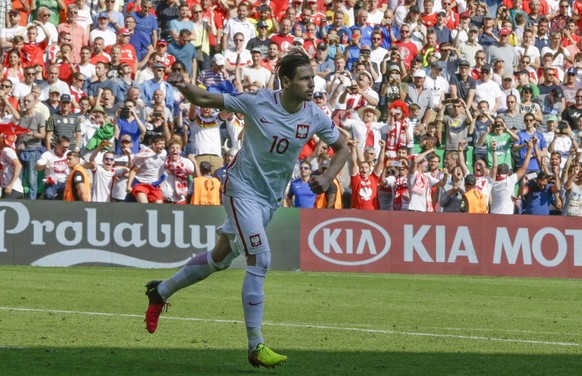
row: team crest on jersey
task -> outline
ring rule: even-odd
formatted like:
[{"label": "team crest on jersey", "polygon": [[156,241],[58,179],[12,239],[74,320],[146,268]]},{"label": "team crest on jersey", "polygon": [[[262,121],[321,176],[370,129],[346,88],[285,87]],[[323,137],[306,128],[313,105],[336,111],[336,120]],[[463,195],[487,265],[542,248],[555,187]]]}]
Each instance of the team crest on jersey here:
[{"label": "team crest on jersey", "polygon": [[305,139],[308,137],[309,129],[309,125],[305,124],[298,124],[296,130],[296,138],[301,139]]},{"label": "team crest on jersey", "polygon": [[254,234],[249,236],[250,243],[251,247],[258,247],[262,245],[260,234]]}]

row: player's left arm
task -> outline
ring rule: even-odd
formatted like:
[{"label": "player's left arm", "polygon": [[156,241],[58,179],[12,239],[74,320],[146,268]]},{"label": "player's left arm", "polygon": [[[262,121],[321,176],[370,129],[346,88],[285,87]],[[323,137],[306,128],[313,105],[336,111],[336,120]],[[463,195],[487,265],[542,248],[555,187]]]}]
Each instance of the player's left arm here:
[{"label": "player's left arm", "polygon": [[325,192],[328,188],[333,179],[337,176],[345,164],[349,155],[349,151],[343,137],[338,137],[336,141],[329,146],[334,150],[334,154],[330,161],[330,164],[327,170],[324,174],[312,177],[309,182],[311,190],[315,193],[318,194]]}]

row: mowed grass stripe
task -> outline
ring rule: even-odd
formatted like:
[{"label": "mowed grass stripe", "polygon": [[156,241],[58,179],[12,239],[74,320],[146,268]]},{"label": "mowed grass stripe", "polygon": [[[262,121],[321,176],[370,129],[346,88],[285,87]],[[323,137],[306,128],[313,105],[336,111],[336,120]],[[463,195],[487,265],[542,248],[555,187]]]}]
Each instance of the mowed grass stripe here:
[{"label": "mowed grass stripe", "polygon": [[[523,343],[553,346],[582,347],[582,343],[560,342],[537,340],[533,339],[531,340],[462,335],[457,335],[442,333],[432,333],[378,329],[370,329],[342,326],[337,326],[302,323],[280,323],[265,321],[263,325],[267,326],[287,328],[297,328],[327,330],[345,331],[394,335],[430,337],[484,341],[494,341],[516,343]],[[115,317],[136,318],[143,319],[144,315],[100,312],[89,312],[26,308],[4,307],[0,307],[0,310],[7,311],[48,313],[70,314],[77,315],[102,316]],[[162,316],[161,319],[167,320],[186,321],[191,321],[208,323],[244,324],[243,320],[228,320],[185,317]],[[465,330],[470,331],[474,329],[470,328],[442,328],[450,330]]]}]

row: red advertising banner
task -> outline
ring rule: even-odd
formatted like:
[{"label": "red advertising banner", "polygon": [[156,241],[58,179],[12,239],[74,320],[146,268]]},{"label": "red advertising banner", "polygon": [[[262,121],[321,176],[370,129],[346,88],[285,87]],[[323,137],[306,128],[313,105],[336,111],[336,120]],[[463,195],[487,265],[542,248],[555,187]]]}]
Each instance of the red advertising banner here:
[{"label": "red advertising banner", "polygon": [[397,212],[389,211],[323,210],[302,209],[300,222],[301,232],[300,264],[303,271],[326,271],[425,274],[460,274],[499,276],[521,276],[567,278],[582,278],[582,220],[578,218],[549,216],[525,216]]}]

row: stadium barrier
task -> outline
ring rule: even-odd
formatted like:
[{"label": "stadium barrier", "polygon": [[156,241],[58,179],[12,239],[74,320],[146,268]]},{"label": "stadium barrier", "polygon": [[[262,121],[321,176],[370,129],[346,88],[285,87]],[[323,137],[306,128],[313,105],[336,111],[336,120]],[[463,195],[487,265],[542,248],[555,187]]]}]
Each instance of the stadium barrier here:
[{"label": "stadium barrier", "polygon": [[[582,221],[578,218],[559,217],[482,215],[377,211],[291,209],[279,209],[267,231],[272,252],[272,269],[309,271],[477,275],[582,278]],[[60,266],[93,265],[150,268],[173,268],[182,266],[195,254],[211,249],[216,241],[216,229],[224,222],[224,208],[183,205],[123,204],[29,201],[17,201],[0,201],[0,265]],[[240,256],[232,267],[244,268],[244,259]]]}]

